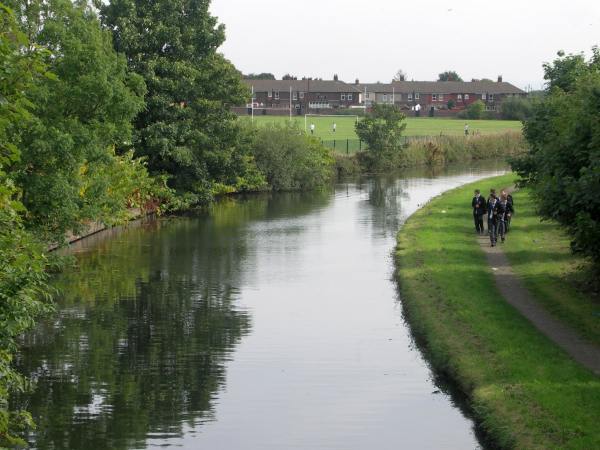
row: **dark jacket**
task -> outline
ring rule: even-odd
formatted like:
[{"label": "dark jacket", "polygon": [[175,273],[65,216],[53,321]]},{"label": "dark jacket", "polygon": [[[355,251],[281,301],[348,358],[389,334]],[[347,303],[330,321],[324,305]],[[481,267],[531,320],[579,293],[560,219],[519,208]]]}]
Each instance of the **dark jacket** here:
[{"label": "dark jacket", "polygon": [[499,220],[506,220],[506,217],[510,212],[511,216],[514,212],[513,206],[511,202],[507,200],[505,204],[504,204],[500,201],[498,201],[496,206],[497,208],[497,215]]},{"label": "dark jacket", "polygon": [[500,201],[498,200],[495,201],[495,204],[492,203],[492,199],[491,198],[487,200],[486,211],[486,215],[487,219],[493,221],[493,223],[497,223],[499,218],[498,213],[499,215],[499,209]]},{"label": "dark jacket", "polygon": [[[472,202],[473,214],[476,215],[481,215],[485,214],[486,204],[486,203],[484,199],[481,195],[478,197],[473,197]],[[475,206],[479,205],[479,207]]]}]

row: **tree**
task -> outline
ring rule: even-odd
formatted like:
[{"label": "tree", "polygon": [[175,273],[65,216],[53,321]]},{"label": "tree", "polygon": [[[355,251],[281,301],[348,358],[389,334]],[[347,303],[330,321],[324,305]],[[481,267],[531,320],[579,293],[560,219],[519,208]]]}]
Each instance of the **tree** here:
[{"label": "tree", "polygon": [[248,162],[235,115],[229,111],[231,106],[245,103],[250,95],[248,88],[242,84],[239,71],[216,50],[225,40],[224,28],[209,12],[209,0],[160,0],[153,2],[150,9],[146,0],[116,0],[100,8],[104,23],[113,32],[115,49],[126,56],[130,69],[144,78],[147,87],[146,106],[136,117],[133,143],[137,156],[145,156],[153,173],[170,175],[169,184],[192,201],[207,201],[219,187],[231,186],[234,190],[248,169]]},{"label": "tree", "polygon": [[462,82],[463,80],[456,71],[447,71],[440,73],[438,76],[438,81],[460,81]]},{"label": "tree", "polygon": [[477,100],[469,105],[466,109],[466,117],[469,119],[478,120],[476,119],[481,119],[483,114],[485,110],[485,105],[481,100]]},{"label": "tree", "polygon": [[297,80],[297,77],[292,75],[288,73],[282,77],[282,80]]},{"label": "tree", "polygon": [[370,114],[354,125],[356,132],[360,139],[367,144],[368,149],[363,156],[365,164],[369,170],[379,171],[388,170],[397,167],[401,161],[403,146],[401,140],[402,134],[407,125],[404,121],[406,117],[395,105],[378,104],[374,104]]},{"label": "tree", "polygon": [[393,78],[393,81],[405,81],[407,76],[405,72],[401,69],[399,69],[396,73]]},{"label": "tree", "polygon": [[17,350],[17,338],[33,326],[36,318],[50,310],[50,290],[47,284],[46,268],[48,263],[41,246],[23,227],[22,218],[25,211],[22,203],[17,200],[20,194],[6,168],[12,166],[19,158],[18,143],[8,135],[8,130],[29,117],[32,105],[25,94],[36,80],[44,76],[45,68],[42,62],[43,53],[36,49],[31,49],[25,34],[20,31],[12,11],[0,2],[0,447],[26,446],[17,433],[34,426],[31,417],[24,409],[10,410],[9,398],[28,389],[29,382],[13,368],[13,357]]},{"label": "tree", "polygon": [[449,99],[447,103],[447,107],[450,111],[451,110],[455,107],[455,101],[453,99]]},{"label": "tree", "polygon": [[543,217],[555,220],[564,226],[572,239],[571,246],[573,250],[591,258],[597,274],[600,269],[600,199],[597,193],[600,182],[600,160],[598,152],[600,137],[600,52],[598,48],[593,48],[591,60],[587,61],[579,55],[565,55],[561,52],[553,63],[544,65],[545,78],[548,82],[546,96],[533,104],[531,115],[525,123],[524,132],[530,147],[527,154],[513,162],[513,168],[521,175],[522,183],[531,186],[540,213]]},{"label": "tree", "polygon": [[[114,147],[127,147],[131,139],[131,121],[143,106],[144,83],[140,76],[128,73],[125,58],[116,54],[112,46],[111,33],[102,30],[95,14],[85,1],[74,4],[68,0],[9,0],[20,14],[19,21],[33,45],[49,49],[46,62],[55,77],[39,79],[30,89],[30,100],[36,106],[32,115],[13,130],[13,135],[20,140],[21,157],[15,178],[22,191],[22,200],[27,210],[27,226],[36,229],[45,240],[62,241],[67,230],[77,231],[85,222],[97,220],[111,223],[121,216],[126,206],[128,189],[115,189],[114,182],[127,184],[131,181],[123,172],[121,178],[116,177],[123,163],[134,162],[115,154]],[[129,183],[130,194],[139,187]]]},{"label": "tree", "polygon": [[251,74],[244,75],[243,78],[251,80],[274,80],[277,78],[271,73],[261,73],[257,74],[253,73],[249,73]]}]

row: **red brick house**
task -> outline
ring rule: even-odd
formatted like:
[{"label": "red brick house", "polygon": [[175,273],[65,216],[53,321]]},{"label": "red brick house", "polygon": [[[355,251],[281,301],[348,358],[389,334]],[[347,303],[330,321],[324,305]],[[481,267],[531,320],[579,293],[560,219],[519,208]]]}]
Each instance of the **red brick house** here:
[{"label": "red brick house", "polygon": [[[402,109],[410,110],[419,104],[422,114],[426,114],[433,108],[437,115],[444,113],[459,112],[475,101],[480,100],[484,103],[487,111],[499,111],[503,99],[510,96],[527,96],[526,92],[507,82],[503,82],[500,76],[497,82],[491,81],[481,81],[461,82],[449,81],[445,82],[415,81],[401,81],[384,84],[360,84],[356,86],[362,91],[368,106],[373,103],[394,103]],[[451,99],[454,104],[449,112],[448,104]]]},{"label": "red brick house", "polygon": [[[278,115],[289,114],[291,100],[292,114],[321,113],[333,113],[337,110],[360,106],[360,90],[356,85],[334,80],[244,80],[245,84],[254,91],[254,114],[273,114]],[[250,108],[250,98],[244,108],[236,108],[237,111]]]}]

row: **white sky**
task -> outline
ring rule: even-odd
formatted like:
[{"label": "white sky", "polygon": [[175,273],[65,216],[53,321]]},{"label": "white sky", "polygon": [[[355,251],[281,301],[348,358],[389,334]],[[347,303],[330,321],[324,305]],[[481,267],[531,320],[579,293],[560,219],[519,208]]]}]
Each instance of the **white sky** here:
[{"label": "white sky", "polygon": [[508,81],[520,87],[541,88],[543,81],[542,63],[553,60],[558,50],[577,53],[583,51],[588,54],[592,46],[600,43],[600,0],[294,0],[212,0],[211,11],[226,25],[227,39],[221,50],[243,73],[272,72],[278,78],[287,73],[331,79],[336,72],[342,80],[350,82],[357,78],[364,82],[389,82],[398,69],[403,69],[411,80],[435,80],[443,70],[455,70],[466,80],[473,78],[495,78],[500,74]]}]

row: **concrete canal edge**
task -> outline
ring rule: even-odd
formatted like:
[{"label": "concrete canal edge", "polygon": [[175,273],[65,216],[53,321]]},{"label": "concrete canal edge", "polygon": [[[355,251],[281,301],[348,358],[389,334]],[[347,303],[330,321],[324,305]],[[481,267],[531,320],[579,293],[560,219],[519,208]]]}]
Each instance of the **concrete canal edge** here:
[{"label": "concrete canal edge", "polygon": [[397,281],[406,318],[415,336],[424,343],[424,350],[433,367],[453,379],[468,398],[477,422],[494,444],[502,448],[600,448],[600,433],[597,428],[600,408],[600,379],[576,362],[563,350],[541,333],[511,305],[507,303],[496,285],[493,272],[475,235],[470,206],[472,191],[477,187],[485,194],[492,186],[496,189],[511,185],[515,178],[514,173],[480,181],[449,191],[434,199],[410,217],[399,233],[395,256]]}]

